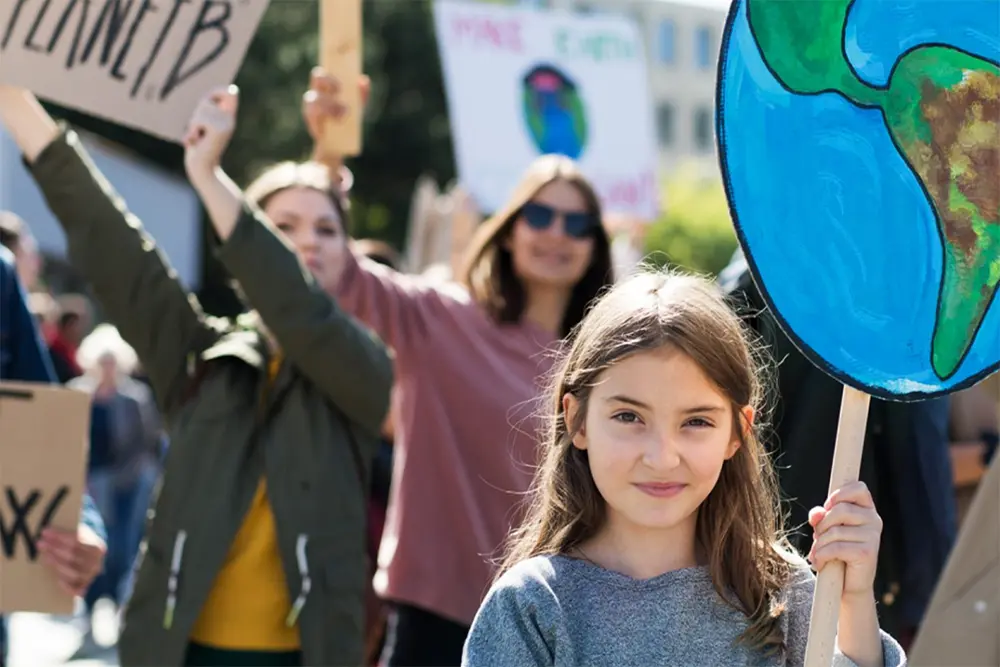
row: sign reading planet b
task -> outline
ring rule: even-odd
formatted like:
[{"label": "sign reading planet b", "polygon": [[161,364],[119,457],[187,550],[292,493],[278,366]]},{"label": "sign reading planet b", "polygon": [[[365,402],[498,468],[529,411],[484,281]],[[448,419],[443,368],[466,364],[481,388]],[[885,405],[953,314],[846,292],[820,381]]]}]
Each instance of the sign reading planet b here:
[{"label": "sign reading planet b", "polygon": [[756,282],[785,331],[812,361],[844,383],[875,396],[898,400],[916,400],[953,391],[977,382],[1000,366],[1000,113],[1000,31],[996,0],[824,0],[735,0],[724,34],[718,81],[717,116],[721,166],[734,223]]},{"label": "sign reading planet b", "polygon": [[562,71],[551,65],[542,64],[533,67],[522,79],[522,100],[525,123],[534,144],[541,154],[560,154],[577,160],[585,149],[587,141],[587,121],[583,102],[576,84]]}]

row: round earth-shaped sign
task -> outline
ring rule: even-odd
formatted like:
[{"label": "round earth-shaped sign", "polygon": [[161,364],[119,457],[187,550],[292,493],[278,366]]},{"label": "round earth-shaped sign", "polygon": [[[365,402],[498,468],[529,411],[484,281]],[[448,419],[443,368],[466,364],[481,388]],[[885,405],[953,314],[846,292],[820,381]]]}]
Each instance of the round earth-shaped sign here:
[{"label": "round earth-shaped sign", "polygon": [[735,0],[728,18],[720,61],[717,116],[721,166],[736,230],[757,282],[786,332],[813,361],[847,384],[881,397],[909,400],[945,393],[974,383],[997,368],[1000,353],[1000,159],[1000,24],[995,0]]}]

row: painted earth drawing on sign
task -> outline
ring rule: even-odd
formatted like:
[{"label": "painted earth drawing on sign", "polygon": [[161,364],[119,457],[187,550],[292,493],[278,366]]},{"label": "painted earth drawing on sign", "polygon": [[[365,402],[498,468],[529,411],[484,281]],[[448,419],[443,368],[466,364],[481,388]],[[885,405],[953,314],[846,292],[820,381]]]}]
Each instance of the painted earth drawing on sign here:
[{"label": "painted earth drawing on sign", "polygon": [[[1000,353],[1000,328],[994,307],[1000,279],[1000,37],[995,0],[930,0],[918,3],[895,0],[737,0],[729,18],[720,73],[720,150],[735,223],[758,278],[795,338],[828,370],[853,385],[894,398],[942,393],[974,382],[996,368]],[[797,205],[772,208],[771,216],[784,217],[799,212],[798,225],[820,235],[798,237],[813,266],[815,291],[820,297],[846,291],[830,305],[843,304],[850,316],[839,321],[840,328],[860,330],[818,332],[823,320],[808,321],[793,311],[814,309],[790,288],[775,282],[795,278],[769,265],[780,256],[775,243],[755,243],[753,226],[772,224],[763,219],[762,179],[785,177],[786,201],[802,199]],[[744,134],[769,127],[789,144],[783,149],[767,148]],[[759,173],[772,160],[786,163],[771,174],[748,176],[742,173],[752,163]],[[802,234],[789,226],[771,233]],[[746,95],[750,85],[762,94],[756,98]],[[820,242],[835,246],[828,250],[813,250]],[[754,115],[769,122],[755,127]],[[836,330],[836,317],[823,317]]]},{"label": "painted earth drawing on sign", "polygon": [[532,68],[522,79],[523,112],[529,133],[538,151],[543,154],[561,154],[576,160],[586,147],[588,129],[584,106],[575,83],[560,70],[550,65],[539,65]]}]

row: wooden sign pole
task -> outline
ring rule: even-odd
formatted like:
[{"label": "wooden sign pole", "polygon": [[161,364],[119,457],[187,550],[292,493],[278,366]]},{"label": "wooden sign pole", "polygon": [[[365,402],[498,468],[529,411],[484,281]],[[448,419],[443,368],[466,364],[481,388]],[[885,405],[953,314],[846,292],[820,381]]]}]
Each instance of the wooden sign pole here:
[{"label": "wooden sign pole", "polygon": [[[810,627],[804,662],[805,667],[831,667],[839,617],[839,608],[844,585],[845,567],[842,562],[833,562],[824,567],[818,574],[811,613]],[[859,478],[860,468],[871,396],[865,393],[844,385],[829,488],[829,493]]]},{"label": "wooden sign pole", "polygon": [[362,103],[359,82],[362,72],[362,0],[320,0],[320,64],[328,74],[337,79],[341,87],[339,97],[347,108],[343,116],[338,119],[329,119],[322,135],[320,149],[323,155],[338,158],[358,155],[361,151],[362,129]]}]

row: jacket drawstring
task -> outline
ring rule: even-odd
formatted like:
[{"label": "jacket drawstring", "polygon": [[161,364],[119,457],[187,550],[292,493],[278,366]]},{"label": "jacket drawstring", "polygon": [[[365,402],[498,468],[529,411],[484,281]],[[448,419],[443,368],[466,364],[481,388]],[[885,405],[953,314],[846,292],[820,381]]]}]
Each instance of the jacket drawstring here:
[{"label": "jacket drawstring", "polygon": [[172,555],[168,583],[168,592],[165,609],[163,627],[168,630],[172,627],[177,601],[177,589],[184,548],[187,536],[186,530],[179,530],[175,539]]},{"label": "jacket drawstring", "polygon": [[293,605],[286,619],[286,626],[293,627],[296,623],[301,612],[306,603],[307,598],[311,590],[311,580],[309,572],[306,551],[308,540],[307,534],[300,534],[297,539],[296,546],[296,559],[299,572],[301,579],[301,585],[300,592]]}]

